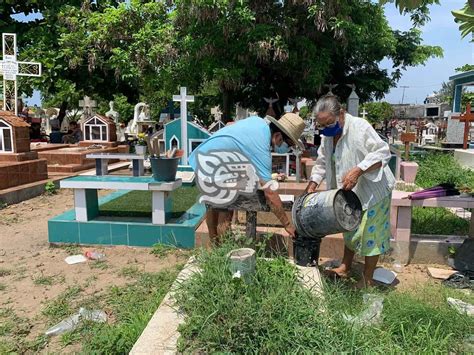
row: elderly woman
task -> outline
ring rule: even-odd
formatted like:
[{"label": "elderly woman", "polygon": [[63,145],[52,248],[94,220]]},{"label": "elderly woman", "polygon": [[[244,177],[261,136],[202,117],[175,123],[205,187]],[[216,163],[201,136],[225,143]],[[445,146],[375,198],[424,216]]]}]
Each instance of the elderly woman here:
[{"label": "elderly woman", "polygon": [[365,264],[363,277],[356,286],[360,288],[369,286],[373,284],[373,274],[380,255],[384,253],[389,249],[390,235],[390,221],[389,223],[391,192],[396,181],[387,164],[391,156],[388,144],[383,141],[369,123],[364,119],[352,116],[345,112],[337,98],[331,94],[321,98],[317,103],[313,111],[317,127],[323,136],[316,163],[313,169],[307,191],[313,193],[325,178],[327,190],[341,188],[345,190],[353,190],[361,201],[364,212],[361,224],[356,231],[344,234],[345,247],[342,263],[339,267],[328,271],[333,276],[347,277],[350,270],[355,253],[365,257]]}]

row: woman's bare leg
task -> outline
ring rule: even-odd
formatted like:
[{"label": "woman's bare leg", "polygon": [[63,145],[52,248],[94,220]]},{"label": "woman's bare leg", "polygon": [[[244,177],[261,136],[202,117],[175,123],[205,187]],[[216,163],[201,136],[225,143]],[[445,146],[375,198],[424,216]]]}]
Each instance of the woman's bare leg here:
[{"label": "woman's bare leg", "polygon": [[365,262],[363,274],[361,279],[356,286],[356,287],[361,288],[369,287],[374,285],[373,275],[377,265],[379,259],[379,255],[374,255],[376,256],[366,256],[365,258]]},{"label": "woman's bare leg", "polygon": [[350,249],[346,246],[344,246],[344,253],[342,262],[340,266],[336,268],[334,268],[328,271],[328,275],[334,274],[340,277],[346,278],[348,275],[351,269],[353,260],[355,253],[355,252]]}]

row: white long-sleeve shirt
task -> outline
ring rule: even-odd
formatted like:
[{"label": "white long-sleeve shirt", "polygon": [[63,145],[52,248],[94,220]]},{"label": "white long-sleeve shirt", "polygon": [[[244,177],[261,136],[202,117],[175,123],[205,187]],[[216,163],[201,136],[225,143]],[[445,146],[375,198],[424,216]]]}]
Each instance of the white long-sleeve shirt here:
[{"label": "white long-sleeve shirt", "polygon": [[[365,120],[346,113],[343,132],[334,150],[333,137],[323,137],[320,146],[316,163],[312,170],[311,179],[319,185],[324,178],[328,189],[342,187],[342,179],[348,171],[357,166],[364,171],[380,161],[383,166],[373,171],[364,173],[359,179],[353,190],[361,201],[364,210],[368,209],[390,194],[395,184],[395,179],[388,165],[391,155],[389,145],[382,140],[370,124]],[[333,153],[335,164],[335,177],[331,165]]]}]

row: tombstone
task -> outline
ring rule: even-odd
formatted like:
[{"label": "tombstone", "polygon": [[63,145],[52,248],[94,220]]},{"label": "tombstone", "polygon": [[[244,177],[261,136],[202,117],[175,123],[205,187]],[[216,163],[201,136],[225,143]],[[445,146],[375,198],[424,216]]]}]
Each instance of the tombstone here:
[{"label": "tombstone", "polygon": [[334,95],[334,92],[333,94],[332,89],[336,88],[339,84],[325,84],[327,85],[323,85],[328,88],[329,88],[329,90],[327,94],[328,95]]},{"label": "tombstone", "polygon": [[86,145],[88,146],[95,143],[101,144],[102,143],[113,143],[117,141],[116,128],[116,124],[111,118],[97,114],[93,114],[90,118],[86,119],[82,124],[81,128],[83,133],[84,140],[80,143],[81,146]]},{"label": "tombstone", "polygon": [[[183,156],[181,160],[182,165],[188,165],[188,156],[192,150],[188,150],[188,125],[189,123],[187,119],[187,102],[194,102],[194,96],[187,95],[187,87],[180,87],[180,95],[173,95],[173,101],[180,102],[180,130],[179,135],[180,139],[179,142],[181,143],[177,148],[183,150]],[[168,142],[172,142],[171,138]],[[176,143],[176,136],[174,141]],[[170,147],[166,149],[171,149]],[[165,133],[166,136],[166,130]]]},{"label": "tombstone", "polygon": [[471,103],[469,102],[466,106],[466,111],[460,115],[458,116],[452,117],[452,120],[459,120],[459,122],[463,124],[463,149],[468,149],[468,145],[470,130],[471,122],[474,122],[474,115],[472,112],[471,107]]},{"label": "tombstone", "polygon": [[245,108],[244,108],[238,104],[236,106],[236,113],[234,121],[238,121],[246,118],[250,116],[249,110]]},{"label": "tombstone", "polygon": [[12,112],[16,116],[18,116],[19,109],[18,104],[18,98],[17,77],[22,76],[37,77],[41,76],[41,63],[17,61],[17,45],[16,34],[8,33],[3,33],[2,37],[3,59],[0,63],[0,73],[3,77],[3,110]]},{"label": "tombstone", "polygon": [[278,101],[278,98],[264,98],[265,101],[268,105],[267,112],[266,110],[266,115],[269,116],[276,118],[276,114],[273,108],[273,104]]},{"label": "tombstone", "polygon": [[114,110],[114,101],[110,101],[109,103],[109,107],[110,109],[105,114],[105,116],[111,118],[116,123],[114,124],[119,124],[119,120],[120,116],[118,112]]},{"label": "tombstone", "polygon": [[350,87],[352,90],[348,98],[347,103],[347,112],[351,115],[357,117],[359,114],[359,98],[355,90],[356,86],[353,84],[346,84],[346,86]]},{"label": "tombstone", "polygon": [[22,119],[11,112],[5,111],[0,111],[0,190],[34,182],[47,179],[47,162],[43,159],[38,159],[38,153],[30,150],[30,136],[29,131],[30,125]]},{"label": "tombstone", "polygon": [[287,103],[284,107],[284,112],[287,113],[293,112],[294,108],[294,106],[289,104],[288,101]]},{"label": "tombstone", "polygon": [[139,133],[143,132],[143,130],[150,126],[153,127],[156,122],[151,120],[149,106],[145,103],[141,102],[136,104],[134,110],[134,118],[129,123],[125,131],[128,135],[136,136]]},{"label": "tombstone", "polygon": [[437,138],[438,134],[438,126],[432,122],[428,122],[424,127],[424,129],[422,135],[422,145],[427,144],[432,144],[436,143]]},{"label": "tombstone", "polygon": [[[187,146],[187,157],[191,154],[193,150],[197,148],[201,143],[211,136],[211,134],[204,127],[200,126],[193,122],[186,120],[186,133],[182,135],[182,119],[181,117],[166,124],[165,123],[163,137],[165,151],[172,149],[172,148],[183,149]],[[184,145],[182,140],[185,136],[188,141]],[[182,165],[188,165],[186,159],[186,163]]]},{"label": "tombstone", "polygon": [[298,104],[300,102],[304,100],[300,98],[289,98],[289,100],[294,107],[292,112],[296,114],[298,114],[299,111]]},{"label": "tombstone", "polygon": [[220,121],[221,121],[222,117],[222,113],[219,107],[220,106],[212,107],[210,112],[213,117],[215,122]]},{"label": "tombstone", "polygon": [[366,117],[368,113],[365,108],[364,108],[362,112],[361,113],[363,119],[366,119]]},{"label": "tombstone", "polygon": [[448,119],[446,133],[446,144],[451,145],[462,145],[463,143],[464,131],[464,124],[452,118],[458,117],[457,116],[457,114],[450,114],[449,118]]},{"label": "tombstone", "polygon": [[24,153],[30,151],[29,129],[30,125],[17,116],[5,114],[5,112],[1,112],[0,121],[0,153]]},{"label": "tombstone", "polygon": [[83,100],[79,100],[79,105],[82,109],[82,114],[80,122],[81,126],[85,120],[92,116],[94,112],[94,110],[97,106],[97,104],[95,100],[91,100],[91,98],[87,96],[84,96]]}]

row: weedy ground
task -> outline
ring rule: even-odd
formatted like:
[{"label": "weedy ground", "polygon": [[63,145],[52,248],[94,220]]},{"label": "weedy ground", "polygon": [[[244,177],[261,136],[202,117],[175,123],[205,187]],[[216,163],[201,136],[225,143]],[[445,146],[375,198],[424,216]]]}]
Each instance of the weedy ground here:
[{"label": "weedy ground", "polygon": [[390,288],[369,290],[384,297],[381,323],[359,327],[344,321],[344,314],[356,315],[363,311],[362,292],[351,289],[346,282],[325,283],[325,296],[323,300],[302,287],[295,268],[284,259],[278,257],[271,260],[258,259],[255,274],[249,282],[232,278],[226,254],[237,245],[230,243],[210,253],[204,252],[198,257],[202,267],[202,272],[194,275],[191,280],[180,287],[178,302],[185,312],[187,321],[180,327],[181,336],[179,341],[180,351],[187,352],[214,353],[314,353],[318,352],[351,353],[361,352],[382,353],[388,350],[403,353],[465,352],[465,339],[474,331],[474,320],[451,309],[446,302],[446,296],[452,296],[473,303],[474,296],[430,282],[401,292]]}]

